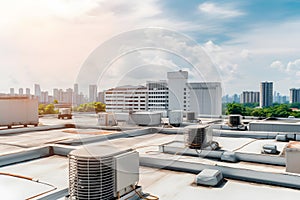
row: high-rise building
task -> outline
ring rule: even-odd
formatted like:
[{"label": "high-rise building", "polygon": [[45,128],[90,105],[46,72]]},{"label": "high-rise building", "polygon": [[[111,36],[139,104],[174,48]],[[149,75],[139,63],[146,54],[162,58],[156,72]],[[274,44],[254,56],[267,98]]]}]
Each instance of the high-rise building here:
[{"label": "high-rise building", "polygon": [[79,92],[79,88],[77,83],[75,83],[74,86],[74,94],[77,94],[78,96]]},{"label": "high-rise building", "polygon": [[180,71],[172,72],[168,72],[167,74],[169,91],[168,92],[169,106],[169,110],[187,110],[187,108],[188,102],[187,104],[188,94],[187,84],[188,76],[188,72],[186,71],[178,70]]},{"label": "high-rise building", "polygon": [[97,102],[98,101],[104,103],[105,102],[104,98],[105,100],[105,92],[98,92]]},{"label": "high-rise building", "polygon": [[41,95],[41,89],[39,84],[34,84],[34,95],[38,97],[42,96]]},{"label": "high-rise building", "polygon": [[26,95],[30,95],[30,88],[26,88]]},{"label": "high-rise building", "polygon": [[97,99],[97,85],[89,85],[89,102],[95,102]]},{"label": "high-rise building", "polygon": [[77,83],[74,84],[73,100],[73,102],[74,105],[79,105],[79,88]]},{"label": "high-rise building", "polygon": [[123,86],[114,88],[105,91],[105,98],[104,96],[106,107],[106,111],[111,112],[118,112],[139,111],[143,111],[147,110],[147,88],[144,86]]},{"label": "high-rise building", "polygon": [[10,88],[10,95],[15,95],[14,88]]},{"label": "high-rise building", "polygon": [[53,96],[54,100],[60,101],[59,96],[59,90],[56,88],[54,88],[53,91]]},{"label": "high-rise building", "polygon": [[23,95],[24,94],[23,89],[24,88],[19,88],[19,95]]},{"label": "high-rise building", "polygon": [[243,91],[241,95],[240,102],[241,103],[245,104],[246,103],[259,103],[260,101],[260,93],[255,91]]},{"label": "high-rise building", "polygon": [[188,109],[186,110],[193,111],[198,115],[198,114],[203,115],[221,115],[222,113],[222,92],[221,83],[219,82],[197,82],[195,83],[190,83],[188,84],[189,92],[189,98],[185,101],[188,101]]},{"label": "high-rise building", "polygon": [[45,104],[49,103],[48,94],[48,92],[46,91],[42,91],[39,99],[39,102]]},{"label": "high-rise building", "polygon": [[269,82],[265,81],[267,82],[261,82],[260,85],[260,107],[267,107],[272,106],[273,100],[273,82]]},{"label": "high-rise building", "polygon": [[300,89],[297,89],[293,88],[291,89],[290,90],[290,103],[299,103],[300,101]]},{"label": "high-rise building", "polygon": [[232,101],[236,103],[240,102],[240,95],[236,94],[234,94],[232,98]]},{"label": "high-rise building", "polygon": [[168,87],[167,82],[162,80],[163,81],[148,81],[146,85],[147,85],[148,97],[148,111],[159,110],[161,111],[168,110]]},{"label": "high-rise building", "polygon": [[68,88],[68,90],[67,88],[65,93],[64,91],[64,97],[63,101],[66,103],[68,103],[72,104],[73,98],[73,89],[72,88]]}]

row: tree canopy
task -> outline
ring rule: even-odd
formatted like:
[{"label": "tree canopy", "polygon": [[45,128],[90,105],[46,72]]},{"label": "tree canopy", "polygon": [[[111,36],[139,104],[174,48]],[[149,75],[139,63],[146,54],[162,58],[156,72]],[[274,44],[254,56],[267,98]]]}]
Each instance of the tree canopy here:
[{"label": "tree canopy", "polygon": [[82,104],[72,109],[75,111],[80,112],[97,112],[95,113],[101,112],[105,112],[106,110],[106,105],[104,103],[100,102],[92,102],[88,103]]},{"label": "tree canopy", "polygon": [[273,106],[262,108],[258,108],[251,104],[230,103],[228,103],[225,110],[225,114],[229,115],[230,114],[240,114],[244,116],[248,116],[267,117],[286,117],[290,116],[299,117],[300,119],[300,112],[296,111],[294,111],[290,108],[297,108],[298,105],[300,108],[300,104],[274,104]]}]

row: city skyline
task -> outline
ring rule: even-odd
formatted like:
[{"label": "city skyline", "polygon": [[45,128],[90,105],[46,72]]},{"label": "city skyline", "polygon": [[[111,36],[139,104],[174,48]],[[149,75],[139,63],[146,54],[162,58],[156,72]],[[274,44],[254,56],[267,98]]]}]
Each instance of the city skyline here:
[{"label": "city skyline", "polygon": [[[161,27],[177,31],[188,36],[199,43],[215,64],[222,78],[225,94],[231,94],[238,93],[244,89],[255,90],[260,82],[266,80],[275,81],[277,90],[282,94],[289,95],[289,88],[300,88],[299,75],[300,60],[298,54],[300,47],[298,38],[300,23],[299,1],[253,1],[249,2],[239,1],[164,1],[148,0],[144,2],[134,1],[52,1],[38,2],[30,0],[25,2],[14,0],[1,2],[0,13],[1,18],[0,25],[2,29],[0,36],[0,75],[0,91],[5,92],[12,87],[16,88],[27,87],[37,82],[41,84],[44,90],[50,90],[54,88],[67,88],[75,82],[82,65],[90,53],[101,44],[113,36],[123,32],[145,27]],[[154,79],[156,75],[149,72],[150,79]],[[168,63],[166,59],[161,58],[160,63]],[[115,73],[119,75],[123,73],[117,69]],[[183,18],[182,12],[186,13]]]}]

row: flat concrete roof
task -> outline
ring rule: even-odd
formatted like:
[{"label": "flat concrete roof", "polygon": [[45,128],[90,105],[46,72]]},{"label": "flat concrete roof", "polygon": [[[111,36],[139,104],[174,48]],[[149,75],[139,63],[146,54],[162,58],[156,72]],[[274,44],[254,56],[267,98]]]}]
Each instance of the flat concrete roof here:
[{"label": "flat concrete roof", "polygon": [[[146,167],[140,167],[140,179],[139,183],[142,187],[144,192],[147,192],[157,196],[162,200],[178,199],[219,198],[231,200],[239,199],[285,199],[292,198],[297,199],[300,195],[300,190],[274,186],[265,185],[227,179],[223,185],[215,188],[211,187],[197,186],[193,183],[196,174]],[[155,134],[142,135],[133,137],[119,138],[86,144],[82,145],[107,145],[115,147],[117,149],[126,149],[131,148],[137,150],[141,157],[146,156],[150,158],[171,159],[179,161],[206,164],[214,166],[221,166],[254,170],[261,172],[285,173],[285,166],[279,166],[246,162],[231,163],[213,159],[180,155],[174,155],[163,153],[159,151],[159,146],[171,142],[184,140],[184,136],[179,134],[167,134],[153,133]],[[56,130],[42,131],[16,134],[0,135],[1,142],[0,149],[0,158],[5,155],[18,152],[27,151],[34,148],[50,145],[58,145],[62,148],[67,148],[74,147],[63,142],[96,137],[107,134],[105,131],[91,128],[87,129],[65,128]],[[65,156],[53,155],[49,156],[0,167],[0,172],[26,176],[55,186],[57,189],[52,192],[62,190],[68,187],[68,158]],[[0,175],[0,190],[1,198],[8,199],[25,199],[51,189],[50,186],[27,180],[9,176]],[[261,149],[264,144],[276,144],[279,151],[283,151],[288,142],[278,142],[274,140],[263,140],[247,138],[235,138],[213,137],[213,140],[218,142],[223,150],[246,153],[261,154]],[[40,120],[45,125],[52,125],[70,120],[59,120],[51,117]],[[82,115],[81,119],[81,123],[94,125],[95,118]],[[120,132],[110,133],[111,134],[117,134]],[[73,148],[82,147],[80,145]]]}]

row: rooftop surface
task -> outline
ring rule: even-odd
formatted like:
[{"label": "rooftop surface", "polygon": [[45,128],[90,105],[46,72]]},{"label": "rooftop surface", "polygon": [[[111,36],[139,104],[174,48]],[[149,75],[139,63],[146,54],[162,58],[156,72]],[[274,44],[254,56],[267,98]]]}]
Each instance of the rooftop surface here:
[{"label": "rooftop surface", "polygon": [[[109,145],[121,150],[131,148],[138,151],[140,156],[140,180],[138,184],[142,187],[143,191],[158,196],[161,200],[178,199],[208,198],[237,199],[286,199],[290,198],[297,199],[300,194],[300,190],[282,186],[275,186],[271,184],[257,183],[248,180],[242,181],[237,178],[228,178],[225,171],[225,181],[217,187],[198,186],[194,184],[196,173],[192,171],[176,170],[173,166],[181,164],[183,168],[185,164],[194,164],[200,168],[206,166],[223,168],[227,170],[250,170],[250,172],[261,172],[273,175],[281,174],[290,175],[297,179],[300,175],[286,172],[285,166],[242,161],[234,163],[226,162],[215,158],[201,157],[198,150],[187,150],[183,142],[185,137],[181,134],[167,134],[154,132],[140,134],[148,127],[135,127],[137,131],[126,132],[101,130],[92,127],[98,123],[94,115],[81,115],[72,120],[59,120],[52,117],[45,117],[40,119],[40,123],[46,127],[52,125],[72,123],[83,124],[91,128],[62,128],[53,130],[37,131],[31,131],[24,133],[12,133],[22,128],[12,129],[10,134],[0,134],[1,139],[0,152],[0,189],[1,199],[37,199],[62,191],[66,192],[68,185],[68,159],[66,155],[69,151],[83,147]],[[261,155],[262,146],[266,144],[275,144],[280,154],[272,157],[281,159],[284,149],[288,142],[279,142],[273,139],[236,138],[228,137],[214,137],[212,139],[220,144],[221,150],[250,155]],[[11,156],[30,151],[38,152],[35,158],[19,161],[32,154],[19,154],[15,163]],[[179,152],[162,152],[162,146],[172,149],[173,147]],[[157,160],[163,160],[162,166],[154,165]],[[63,196],[52,199],[65,199]],[[118,137],[107,137],[110,135],[118,135]],[[153,161],[153,166],[148,165]]]}]

